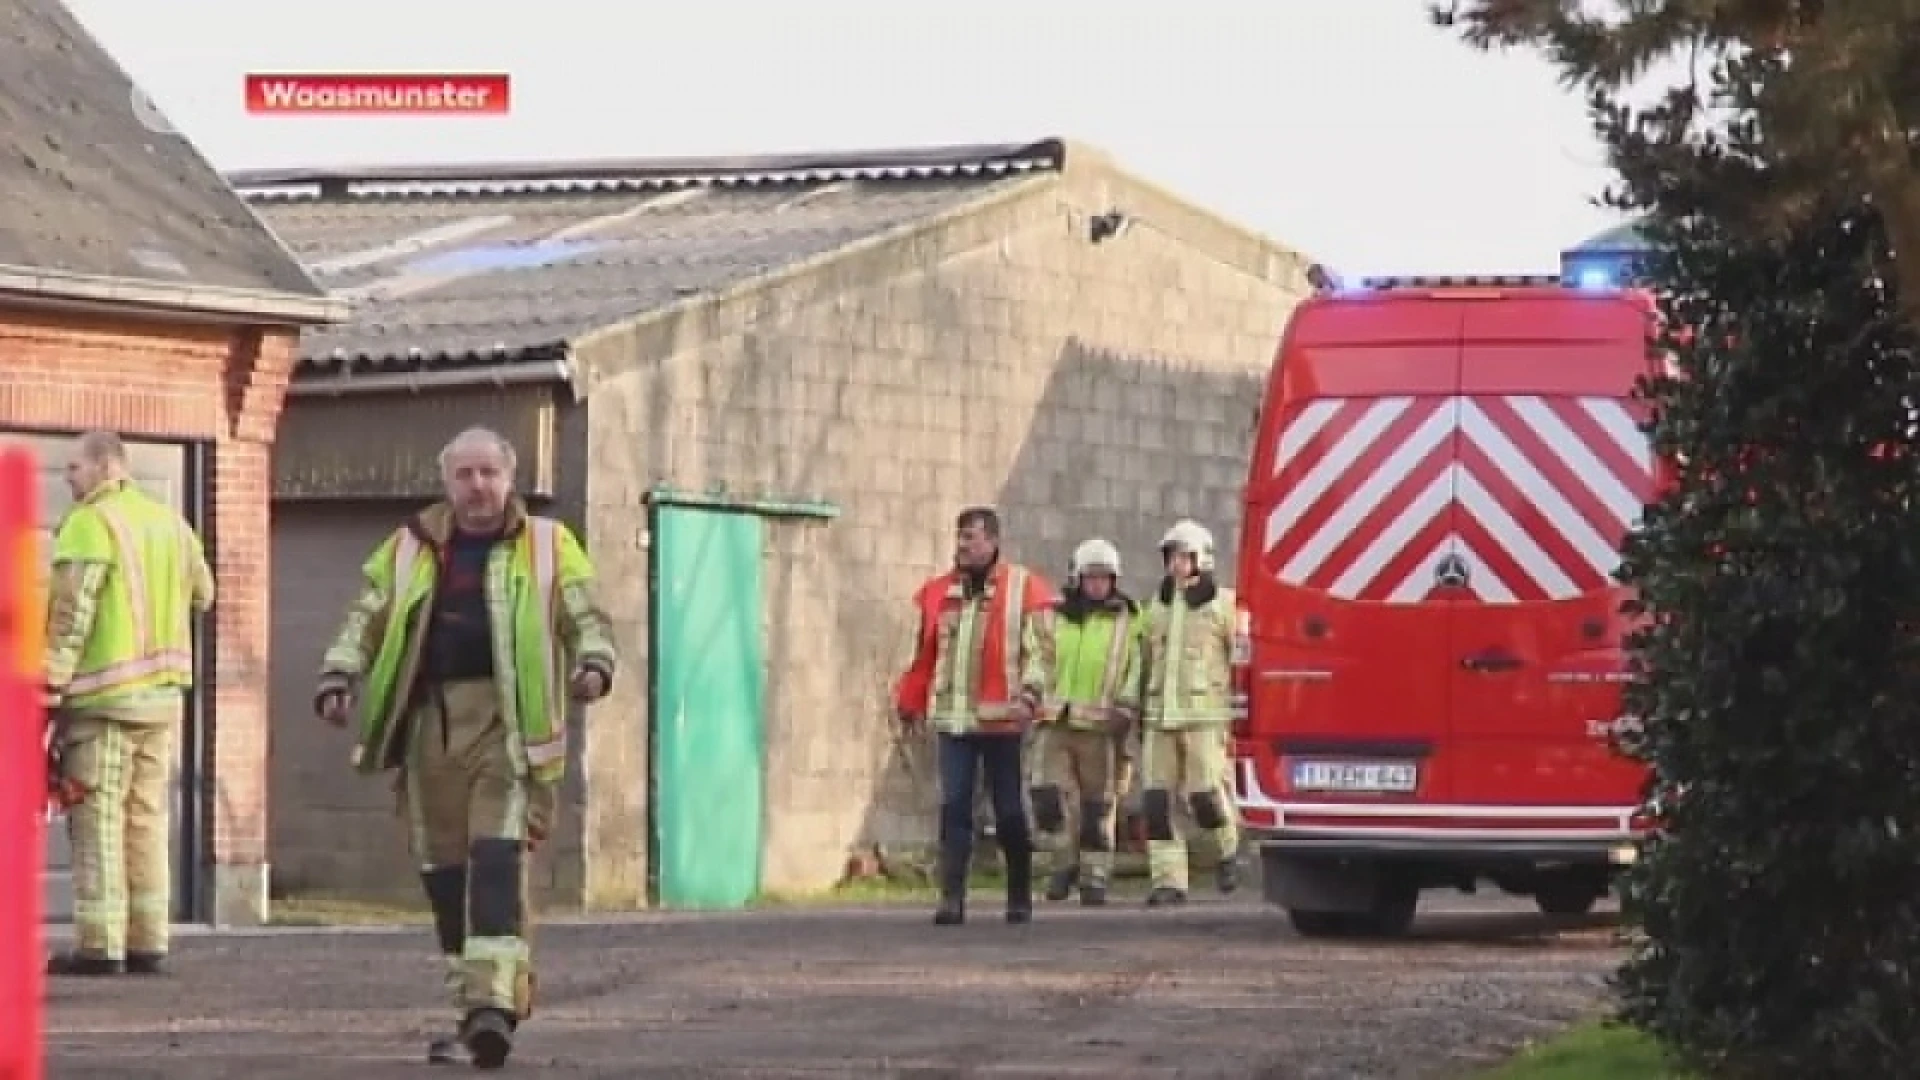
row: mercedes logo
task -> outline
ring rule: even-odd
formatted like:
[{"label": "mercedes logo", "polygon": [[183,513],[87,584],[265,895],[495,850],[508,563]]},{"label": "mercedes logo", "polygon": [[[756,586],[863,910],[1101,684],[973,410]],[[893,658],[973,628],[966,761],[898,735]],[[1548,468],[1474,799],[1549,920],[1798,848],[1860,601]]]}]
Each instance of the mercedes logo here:
[{"label": "mercedes logo", "polygon": [[1441,558],[1435,569],[1435,580],[1438,587],[1457,588],[1466,586],[1470,579],[1470,569],[1465,559],[1458,552],[1450,552]]}]

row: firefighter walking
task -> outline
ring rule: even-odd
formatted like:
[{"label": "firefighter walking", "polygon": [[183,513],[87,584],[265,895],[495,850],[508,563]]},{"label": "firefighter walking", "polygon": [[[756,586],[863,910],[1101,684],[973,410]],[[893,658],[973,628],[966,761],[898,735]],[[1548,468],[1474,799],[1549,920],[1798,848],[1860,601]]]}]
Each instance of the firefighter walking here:
[{"label": "firefighter walking", "polygon": [[1017,925],[1032,920],[1033,839],[1025,805],[1023,743],[1046,696],[1051,681],[1053,590],[1040,575],[1000,558],[1000,516],[989,508],[970,508],[957,516],[955,568],[924,583],[913,596],[917,625],[912,662],[895,687],[896,718],[904,729],[914,733],[929,725],[935,730],[940,793],[939,903],[934,918],[936,925],[953,926],[965,921],[967,884],[974,839],[973,799],[977,781],[984,779],[994,811],[997,837],[1006,865],[1006,920]]},{"label": "firefighter walking", "polygon": [[1217,888],[1225,894],[1238,887],[1238,833],[1228,773],[1232,714],[1231,664],[1236,605],[1231,591],[1218,586],[1214,578],[1215,550],[1212,534],[1196,522],[1182,519],[1166,533],[1160,545],[1167,573],[1145,614],[1141,688],[1143,809],[1148,832],[1151,885],[1147,903],[1155,907],[1185,903],[1188,891],[1188,848],[1185,835],[1191,828],[1206,835],[1218,851]]},{"label": "firefighter walking", "polygon": [[[570,529],[555,520],[531,515],[514,491],[515,451],[502,437],[483,428],[456,435],[439,458],[447,498],[406,521],[364,563],[365,582],[323,664],[315,706],[324,719],[341,726],[356,707],[360,716],[353,762],[363,774],[395,770],[425,893],[430,904],[458,1021],[458,1039],[481,1069],[504,1065],[518,1027],[531,1012],[533,987],[526,866],[530,850],[550,832],[566,760],[568,702],[592,702],[609,692],[616,657],[607,619],[593,597],[593,567]],[[438,1039],[428,1048],[431,1061],[452,1061],[455,1041]]]},{"label": "firefighter walking", "polygon": [[113,432],[95,431],[81,436],[66,475],[75,503],[56,530],[48,597],[45,670],[53,742],[48,761],[58,763],[71,843],[76,941],[73,950],[50,957],[48,972],[57,975],[159,974],[168,951],[172,893],[170,850],[171,781],[185,692],[193,684],[192,619],[212,606],[215,584],[197,534],[177,512],[130,482],[125,445]]},{"label": "firefighter walking", "polygon": [[1046,896],[1052,902],[1065,901],[1077,885],[1082,905],[1098,906],[1106,903],[1115,845],[1115,828],[1126,743],[1136,718],[1133,709],[1117,704],[1126,688],[1139,680],[1139,608],[1135,602],[1119,590],[1120,555],[1112,543],[1096,537],[1081,544],[1073,553],[1064,594],[1055,611],[1055,688],[1033,742],[1030,798],[1040,848],[1052,856]]}]

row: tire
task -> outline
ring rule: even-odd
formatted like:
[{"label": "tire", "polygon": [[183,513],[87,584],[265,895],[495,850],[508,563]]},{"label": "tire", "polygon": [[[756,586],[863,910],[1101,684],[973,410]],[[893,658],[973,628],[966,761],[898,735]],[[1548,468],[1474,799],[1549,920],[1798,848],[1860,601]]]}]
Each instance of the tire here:
[{"label": "tire", "polygon": [[1542,914],[1553,917],[1568,918],[1584,916],[1591,912],[1603,894],[1594,890],[1590,883],[1582,880],[1550,880],[1541,884],[1536,890],[1534,896],[1536,907]]},{"label": "tire", "polygon": [[1390,881],[1382,885],[1371,907],[1362,911],[1318,911],[1288,908],[1289,920],[1296,933],[1305,938],[1338,938],[1349,939],[1394,938],[1404,935],[1410,928],[1417,912],[1419,889]]},{"label": "tire", "polygon": [[1398,882],[1389,881],[1383,883],[1371,909],[1356,918],[1362,933],[1370,937],[1391,938],[1403,936],[1411,927],[1417,914],[1420,892],[1418,888]]},{"label": "tire", "polygon": [[1288,909],[1289,922],[1297,934],[1304,938],[1336,938],[1350,936],[1352,915],[1343,912],[1315,911]]}]

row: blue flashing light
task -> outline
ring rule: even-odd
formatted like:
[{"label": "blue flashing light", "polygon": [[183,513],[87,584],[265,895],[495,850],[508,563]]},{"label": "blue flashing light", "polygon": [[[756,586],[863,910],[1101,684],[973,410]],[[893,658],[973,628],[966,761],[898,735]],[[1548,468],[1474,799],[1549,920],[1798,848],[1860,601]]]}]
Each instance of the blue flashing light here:
[{"label": "blue flashing light", "polygon": [[1575,282],[1578,288],[1599,290],[1613,287],[1615,283],[1611,272],[1605,267],[1590,266],[1579,269],[1575,275]]}]

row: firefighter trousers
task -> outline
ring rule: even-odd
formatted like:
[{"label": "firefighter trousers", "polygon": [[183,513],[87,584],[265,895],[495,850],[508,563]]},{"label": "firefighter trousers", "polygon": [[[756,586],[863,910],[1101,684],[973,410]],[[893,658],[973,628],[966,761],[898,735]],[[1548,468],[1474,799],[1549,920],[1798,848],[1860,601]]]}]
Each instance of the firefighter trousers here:
[{"label": "firefighter trousers", "polygon": [[551,787],[533,782],[516,768],[493,681],[482,679],[437,683],[424,688],[409,716],[408,757],[401,778],[402,803],[410,826],[411,847],[421,866],[421,880],[434,915],[437,939],[447,966],[446,986],[459,1017],[478,1009],[499,1009],[520,1020],[531,1013],[533,986],[528,872],[530,837],[548,833],[557,801]]},{"label": "firefighter trousers", "polygon": [[1179,729],[1149,729],[1144,732],[1141,759],[1143,779],[1143,810],[1148,834],[1149,866],[1153,887],[1187,890],[1189,872],[1187,834],[1192,831],[1208,838],[1223,860],[1237,857],[1239,838],[1229,774],[1230,731],[1223,725]]},{"label": "firefighter trousers", "polygon": [[67,811],[72,870],[76,950],[84,955],[123,959],[128,952],[159,956],[168,951],[171,909],[170,795],[179,704],[175,702],[72,713],[61,716],[66,773],[86,789],[85,799]]},{"label": "firefighter trousers", "polygon": [[1029,785],[1037,847],[1049,855],[1051,872],[1077,867],[1087,880],[1106,882],[1110,876],[1115,845],[1115,824],[1121,790],[1116,786],[1123,768],[1121,740],[1102,729],[1073,728],[1051,723],[1037,730],[1031,758],[1032,770]]}]

